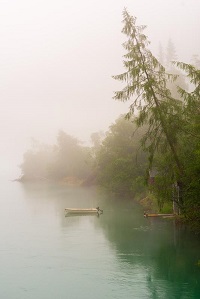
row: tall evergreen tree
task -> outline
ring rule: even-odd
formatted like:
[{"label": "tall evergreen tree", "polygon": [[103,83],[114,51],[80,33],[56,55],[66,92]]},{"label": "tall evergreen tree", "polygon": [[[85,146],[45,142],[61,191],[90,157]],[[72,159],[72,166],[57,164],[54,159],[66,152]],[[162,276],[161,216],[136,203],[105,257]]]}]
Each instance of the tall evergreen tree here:
[{"label": "tall evergreen tree", "polygon": [[124,73],[113,77],[113,78],[126,83],[125,89],[115,92],[114,99],[122,101],[133,100],[128,113],[127,118],[137,110],[137,125],[141,126],[148,123],[149,129],[143,140],[149,152],[151,162],[154,155],[155,151],[169,148],[173,156],[176,166],[176,171],[179,177],[183,174],[183,166],[178,156],[177,143],[177,129],[178,119],[173,117],[181,108],[181,104],[172,98],[170,91],[167,87],[167,82],[175,80],[177,76],[171,75],[166,73],[164,68],[155,57],[148,48],[149,42],[146,35],[143,32],[146,26],[136,26],[136,18],[131,16],[126,9],[123,12],[123,21],[124,25],[122,32],[127,36],[128,40],[123,45],[127,52],[124,56],[124,66],[126,70]]},{"label": "tall evergreen tree", "polygon": [[163,48],[161,43],[159,43],[159,52],[158,57],[159,61],[163,66],[164,64],[164,55]]},{"label": "tall evergreen tree", "polygon": [[[128,10],[123,10],[124,26],[122,32],[127,36],[127,40],[123,45],[126,51],[124,62],[125,73],[113,77],[116,79],[126,83],[125,87],[120,91],[115,92],[114,99],[122,101],[132,100],[127,117],[131,117],[135,112],[136,116],[136,122],[138,126],[147,125],[148,129],[142,141],[145,148],[149,153],[150,162],[153,161],[155,154],[161,175],[160,185],[165,191],[168,187],[169,192],[173,183],[177,182],[181,189],[181,195],[179,204],[184,214],[194,226],[200,226],[200,203],[199,199],[200,187],[200,181],[199,177],[200,169],[200,82],[200,70],[191,65],[180,62],[174,62],[174,67],[184,71],[193,89],[192,93],[188,91],[182,86],[178,87],[178,98],[174,98],[174,91],[172,94],[170,83],[177,79],[178,75],[168,74],[160,62],[156,59],[148,48],[149,42],[146,35],[143,32],[146,26],[136,26],[136,18],[129,15]],[[171,42],[168,48],[170,61],[176,58],[174,48]],[[158,194],[163,193],[158,190]]]},{"label": "tall evergreen tree", "polygon": [[167,69],[171,71],[173,65],[172,64],[173,61],[177,60],[177,56],[174,43],[173,43],[171,39],[169,39],[168,42],[166,52],[166,65]]}]

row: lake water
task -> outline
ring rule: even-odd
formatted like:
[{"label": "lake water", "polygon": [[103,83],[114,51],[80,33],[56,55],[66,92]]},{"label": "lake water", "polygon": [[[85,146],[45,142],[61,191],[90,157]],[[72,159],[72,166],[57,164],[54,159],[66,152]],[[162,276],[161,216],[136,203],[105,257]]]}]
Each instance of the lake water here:
[{"label": "lake water", "polygon": [[[0,299],[83,299],[154,298],[182,298],[200,298],[200,257],[200,241],[198,237],[190,234],[171,220],[147,219],[143,217],[143,209],[138,205],[123,198],[116,200],[94,189],[52,186],[37,184],[24,184],[2,180],[0,196]],[[83,216],[65,217],[64,208],[69,207],[82,208],[99,206],[105,211],[100,217],[94,216]]]}]

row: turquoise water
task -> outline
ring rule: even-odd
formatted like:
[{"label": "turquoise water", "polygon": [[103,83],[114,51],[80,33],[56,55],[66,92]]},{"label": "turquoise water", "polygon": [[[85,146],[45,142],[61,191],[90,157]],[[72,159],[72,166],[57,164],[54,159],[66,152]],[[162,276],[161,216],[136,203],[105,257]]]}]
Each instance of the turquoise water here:
[{"label": "turquoise water", "polygon": [[[0,207],[0,299],[28,299],[101,298],[182,298],[200,298],[200,268],[198,264],[200,257],[200,241],[198,237],[189,233],[171,220],[144,219],[142,208],[124,198],[117,200],[102,194],[94,189],[29,184],[25,185],[15,182],[4,181],[1,186]],[[97,206],[104,209],[104,213],[100,217],[90,216],[65,217],[64,207],[95,207]]]}]

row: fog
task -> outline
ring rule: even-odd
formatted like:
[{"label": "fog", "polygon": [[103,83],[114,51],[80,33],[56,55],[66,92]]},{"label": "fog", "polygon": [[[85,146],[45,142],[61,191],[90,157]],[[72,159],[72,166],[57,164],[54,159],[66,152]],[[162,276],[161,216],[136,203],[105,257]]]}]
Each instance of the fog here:
[{"label": "fog", "polygon": [[158,53],[159,42],[165,48],[169,39],[173,40],[179,61],[190,62],[192,55],[200,53],[200,37],[199,33],[200,23],[199,13],[200,9],[200,0],[170,0],[166,1],[154,0],[114,0],[75,0],[71,1],[67,0],[0,0],[0,95],[1,107],[0,111],[1,129],[1,146],[0,150],[1,164],[1,174],[8,175],[12,178],[20,173],[18,166],[22,160],[23,153],[30,145],[31,137],[46,143],[55,143],[57,132],[61,129],[86,143],[90,142],[90,133],[101,130],[106,131],[111,123],[122,113],[126,112],[129,105],[112,100],[113,92],[119,88],[119,83],[114,81],[111,76],[118,74],[123,71],[122,62],[123,49],[122,44],[124,37],[121,32],[122,26],[122,11],[125,6],[132,15],[137,17],[138,24],[144,24],[148,26],[146,33],[151,41],[151,48],[154,54]]}]

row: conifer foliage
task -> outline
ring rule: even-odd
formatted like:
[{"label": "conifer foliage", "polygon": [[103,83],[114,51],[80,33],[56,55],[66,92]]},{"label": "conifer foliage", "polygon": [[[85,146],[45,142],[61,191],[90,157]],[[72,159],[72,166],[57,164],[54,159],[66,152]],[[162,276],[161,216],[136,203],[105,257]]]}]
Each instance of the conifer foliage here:
[{"label": "conifer foliage", "polygon": [[145,26],[137,26],[135,17],[131,16],[125,8],[123,14],[123,20],[124,26],[121,32],[126,35],[126,41],[122,44],[126,52],[124,56],[124,66],[125,72],[119,75],[113,76],[114,79],[124,82],[126,86],[121,90],[115,92],[114,99],[125,102],[131,100],[130,108],[127,114],[127,118],[135,114],[136,118],[136,123],[138,127],[146,125],[148,127],[147,132],[141,140],[145,150],[149,153],[150,169],[154,164],[158,168],[160,177],[164,179],[164,189],[169,190],[173,184],[178,183],[181,188],[181,195],[178,203],[183,213],[191,219],[200,222],[200,212],[194,212],[196,208],[200,211],[200,202],[196,197],[200,192],[200,180],[196,173],[200,176],[200,136],[199,132],[200,120],[200,72],[194,66],[179,62],[174,62],[174,66],[184,71],[193,87],[193,91],[189,92],[178,86],[178,98],[175,98],[169,88],[171,82],[176,81],[178,75],[169,74],[148,48],[150,42],[144,32]]}]

